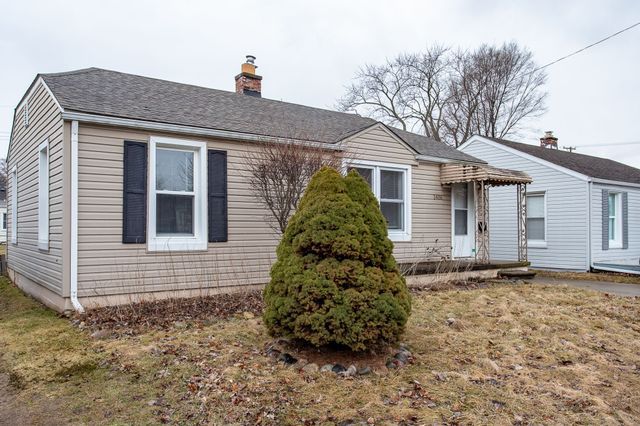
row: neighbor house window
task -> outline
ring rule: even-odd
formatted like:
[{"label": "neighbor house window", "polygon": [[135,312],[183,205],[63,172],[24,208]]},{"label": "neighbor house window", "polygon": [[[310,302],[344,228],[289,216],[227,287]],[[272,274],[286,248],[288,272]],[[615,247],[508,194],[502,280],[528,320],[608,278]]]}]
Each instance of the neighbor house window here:
[{"label": "neighbor house window", "polygon": [[39,146],[39,163],[38,186],[38,248],[42,250],[49,250],[49,145],[47,140]]},{"label": "neighbor house window", "polygon": [[11,237],[11,241],[13,244],[17,244],[17,233],[18,229],[17,225],[18,221],[18,185],[17,168],[14,166],[11,173]]},{"label": "neighbor house window", "polygon": [[394,241],[409,241],[411,237],[410,226],[410,190],[410,166],[399,166],[390,164],[358,161],[350,165],[348,169],[357,171],[369,185],[380,204],[380,209],[387,222],[387,226],[390,239]]},{"label": "neighbor house window", "polygon": [[7,228],[7,213],[3,212],[2,215],[2,230],[6,230]]},{"label": "neighbor house window", "polygon": [[546,240],[546,221],[545,194],[532,194],[527,196],[526,200],[527,218],[526,224],[527,236],[528,243],[539,244],[544,244]]},{"label": "neighbor house window", "polygon": [[608,193],[608,199],[609,241],[609,248],[622,248],[622,229],[621,210],[622,212],[621,203],[621,193]]},{"label": "neighbor house window", "polygon": [[149,249],[160,251],[204,250],[207,246],[206,217],[206,143],[164,138],[151,138],[149,197]]}]

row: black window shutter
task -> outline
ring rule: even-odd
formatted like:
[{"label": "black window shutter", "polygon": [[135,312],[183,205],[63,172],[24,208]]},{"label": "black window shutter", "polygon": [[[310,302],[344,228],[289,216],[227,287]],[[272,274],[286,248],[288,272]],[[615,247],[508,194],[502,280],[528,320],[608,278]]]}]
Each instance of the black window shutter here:
[{"label": "black window shutter", "polygon": [[138,142],[124,141],[123,184],[123,232],[122,239],[123,243],[146,243],[147,192],[147,144]]},{"label": "black window shutter", "polygon": [[208,242],[226,242],[228,238],[227,197],[227,153],[224,151],[212,150],[208,150]]},{"label": "black window shutter", "polygon": [[626,192],[621,193],[622,199],[622,237],[623,249],[628,249],[629,245],[628,226],[628,193]]},{"label": "black window shutter", "polygon": [[603,188],[602,193],[602,250],[609,250],[609,191]]}]

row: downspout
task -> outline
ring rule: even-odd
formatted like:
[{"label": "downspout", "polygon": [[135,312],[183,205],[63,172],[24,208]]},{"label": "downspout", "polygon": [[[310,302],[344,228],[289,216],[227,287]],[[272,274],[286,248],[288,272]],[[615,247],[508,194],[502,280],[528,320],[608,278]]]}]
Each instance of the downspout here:
[{"label": "downspout", "polygon": [[588,212],[587,216],[588,220],[587,229],[587,254],[588,272],[592,271],[594,268],[592,256],[592,197],[592,182],[590,178],[587,182],[587,206]]},{"label": "downspout", "polygon": [[70,296],[71,303],[76,311],[80,313],[84,313],[84,309],[78,299],[78,284],[77,280],[78,264],[78,255],[77,251],[78,243],[78,126],[78,121],[71,121],[71,237],[70,260],[71,269]]}]

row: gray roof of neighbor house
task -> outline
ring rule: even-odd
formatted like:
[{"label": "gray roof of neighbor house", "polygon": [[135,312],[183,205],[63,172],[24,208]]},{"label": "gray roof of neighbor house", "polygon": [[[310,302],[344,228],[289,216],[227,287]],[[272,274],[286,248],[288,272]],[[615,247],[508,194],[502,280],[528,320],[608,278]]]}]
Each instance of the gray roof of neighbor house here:
[{"label": "gray roof of neighbor house", "polygon": [[621,182],[640,184],[640,169],[635,168],[609,159],[586,155],[562,150],[545,148],[539,146],[521,143],[495,138],[486,138],[508,147],[517,150],[590,177]]},{"label": "gray roof of neighbor house", "polygon": [[[242,95],[230,92],[96,68],[90,68],[68,72],[40,75],[65,110],[93,114],[237,132],[257,135],[306,140],[331,144],[339,142],[347,137],[376,124],[375,120],[354,114],[339,112],[279,101]],[[448,159],[473,162],[484,162],[444,144],[423,136],[391,128],[392,131],[419,154]]]}]

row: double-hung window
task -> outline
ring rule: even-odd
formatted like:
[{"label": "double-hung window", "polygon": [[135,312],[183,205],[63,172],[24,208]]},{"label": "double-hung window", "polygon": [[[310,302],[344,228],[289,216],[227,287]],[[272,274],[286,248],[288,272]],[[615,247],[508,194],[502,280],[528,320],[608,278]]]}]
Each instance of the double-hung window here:
[{"label": "double-hung window", "polygon": [[49,145],[48,140],[39,145],[39,163],[38,186],[38,248],[41,250],[49,250]]},{"label": "double-hung window", "polygon": [[544,246],[546,243],[546,218],[545,193],[538,193],[536,194],[528,194],[526,198],[526,204],[527,214],[526,227],[528,244],[533,247],[538,246]]},{"label": "double-hung window", "polygon": [[360,161],[354,161],[347,169],[355,170],[366,180],[380,204],[380,209],[387,222],[387,226],[389,237],[392,241],[411,241],[411,224],[410,185],[411,179],[410,166],[405,166],[381,163]]},{"label": "double-hung window", "polygon": [[609,248],[622,248],[622,229],[621,210],[622,212],[621,203],[621,194],[617,193],[609,192],[608,197],[608,210]]},{"label": "double-hung window", "polygon": [[207,249],[206,206],[206,143],[155,137],[151,139],[150,153],[149,194],[149,226],[148,230],[150,251],[169,251],[202,250]]}]

